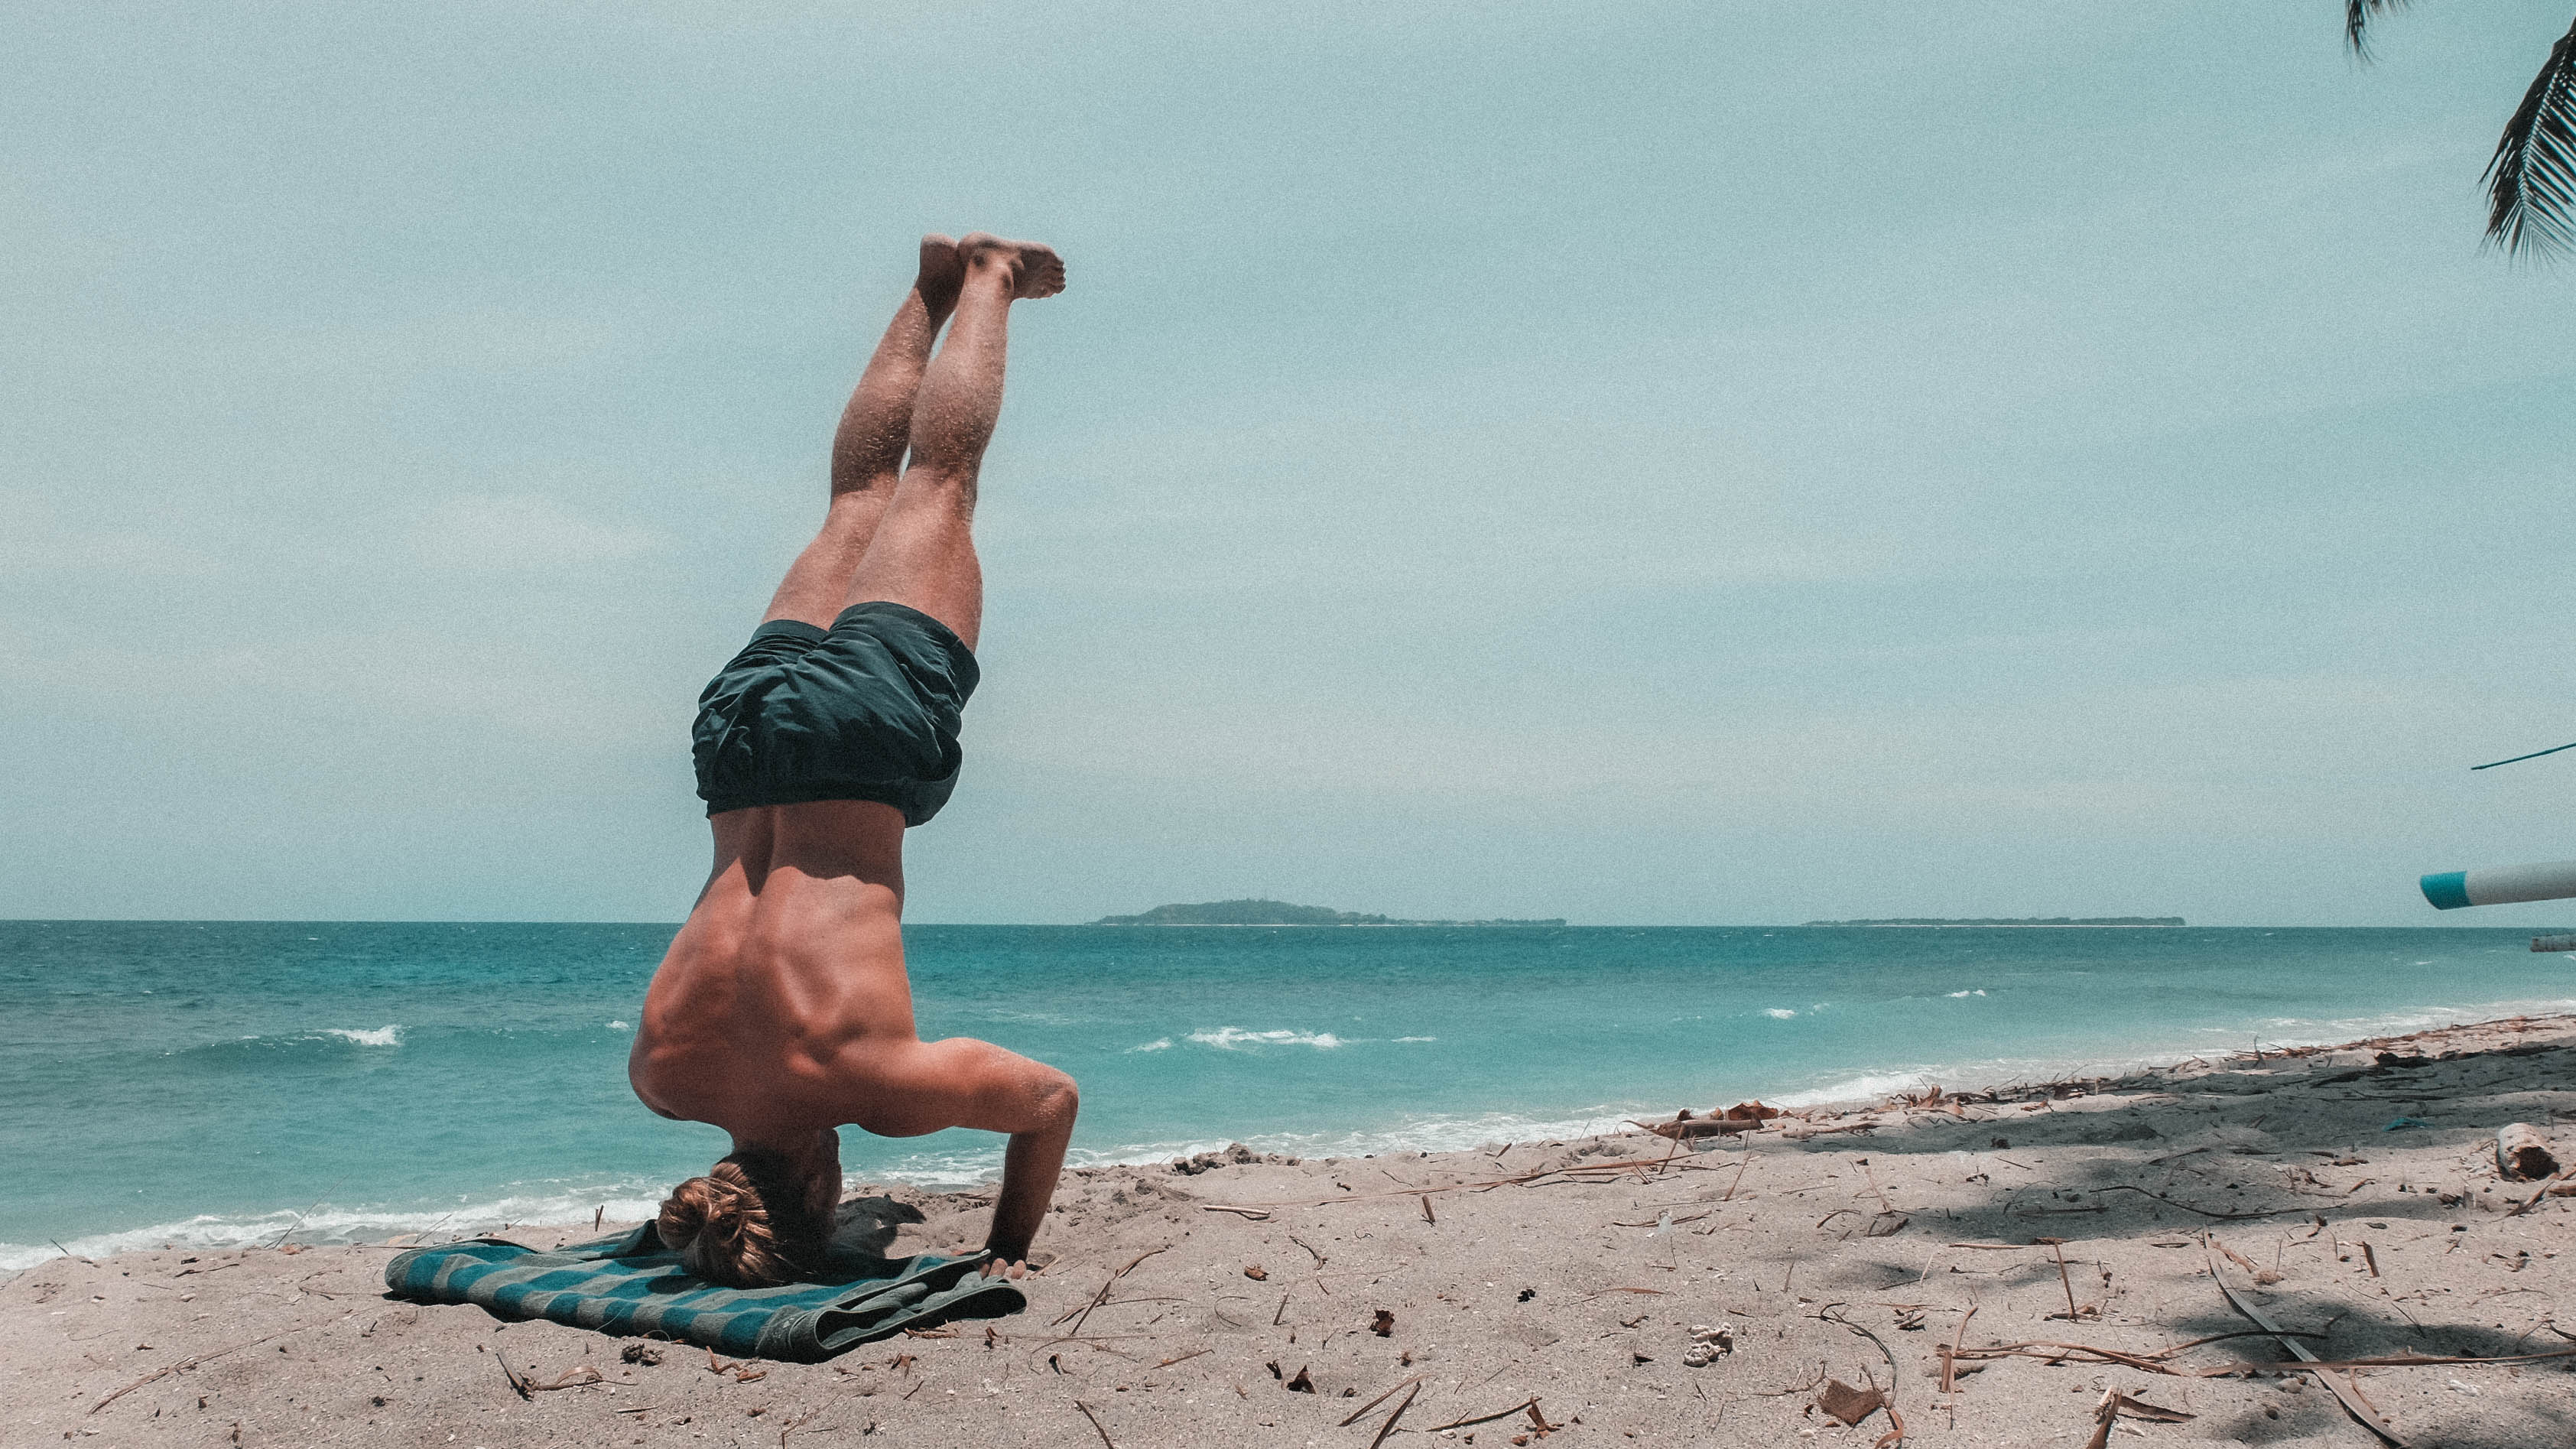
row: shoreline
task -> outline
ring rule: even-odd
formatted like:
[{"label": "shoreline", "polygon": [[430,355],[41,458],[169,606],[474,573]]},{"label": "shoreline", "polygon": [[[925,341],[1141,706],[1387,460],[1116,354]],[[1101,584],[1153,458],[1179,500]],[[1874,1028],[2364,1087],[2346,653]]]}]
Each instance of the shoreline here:
[{"label": "shoreline", "polygon": [[[314,1247],[370,1243],[434,1223],[457,1235],[480,1231],[548,1230],[587,1222],[595,1211],[612,1205],[648,1211],[668,1183],[606,1182],[594,1190],[533,1196],[504,1183],[466,1207],[373,1205],[339,1210],[328,1199],[308,1205],[209,1213],[136,1227],[62,1231],[39,1240],[49,1248],[97,1258],[167,1246],[181,1252],[225,1252],[254,1247],[297,1224],[296,1238]],[[1843,1107],[1940,1081],[1953,1091],[2025,1087],[2034,1082],[2105,1079],[2175,1069],[2210,1055],[2169,1044],[2145,1050],[1833,1070],[1813,1086],[1759,1093],[1760,1100],[1805,1111]],[[1126,1144],[1087,1158],[1077,1145],[1066,1170],[1151,1167],[1240,1141],[1265,1154],[1354,1156],[1460,1152],[1501,1140],[1507,1132],[1449,1117],[1437,1117],[1381,1129],[1355,1128],[1336,1133],[1259,1133]],[[2441,1008],[2393,1012],[2366,1024],[2379,1034],[2350,1038],[2242,1037],[2267,1057],[2410,1039],[2426,1032],[2481,1027],[2513,1020],[2576,1023],[2576,1013],[2517,1011],[2525,1003],[2506,1001],[2465,1010],[2499,1012],[2445,1021]],[[1610,1131],[1634,1115],[1686,1104],[1678,1101],[1620,1107],[1608,1101],[1565,1109],[1544,1120],[1514,1119],[1508,1128],[1570,1140]],[[995,1146],[990,1166],[850,1173],[846,1189],[877,1182],[920,1192],[966,1192],[988,1187],[997,1179],[1000,1149]],[[0,1268],[0,1288],[51,1258],[50,1254]],[[7,1243],[12,1251],[34,1252],[34,1245]]]},{"label": "shoreline", "polygon": [[[1405,1433],[1508,1410],[1524,1416],[1454,1429],[1497,1446],[1528,1433],[1527,1399],[1572,1443],[1772,1444],[1818,1428],[1834,1442],[1867,1443],[1890,1428],[1884,1409],[1845,1432],[1814,1409],[1819,1375],[1891,1390],[1912,1442],[2076,1444],[2109,1390],[2196,1417],[2144,1430],[2177,1443],[2367,1443],[2333,1393],[2352,1388],[2414,1443],[2554,1443],[2576,1411],[2574,1360],[2273,1375],[2281,1343],[2251,1334],[2209,1274],[2329,1359],[2576,1350],[2551,1313],[2576,1285],[2576,1203],[2498,1177],[2493,1132],[2528,1121],[2576,1163],[2576,1015],[2496,1020],[2191,1060],[2153,1069],[1808,1107],[1696,1150],[1644,1132],[1286,1164],[1245,1150],[1189,1166],[1082,1168],[1064,1180],[1022,1315],[863,1347],[826,1364],[760,1364],[748,1380],[672,1350],[658,1364],[623,1361],[623,1339],[384,1299],[378,1279],[390,1245],[123,1254],[45,1262],[0,1285],[0,1361],[30,1440],[94,1430],[122,1441],[409,1444],[772,1444],[810,1434],[887,1434],[920,1445],[1367,1444],[1398,1400]],[[956,1250],[979,1236],[990,1193],[886,1187],[877,1194],[920,1211],[893,1251]],[[542,1384],[594,1367],[600,1382],[520,1397],[493,1355]],[[1692,1327],[1723,1323],[1733,1349],[1692,1364]],[[587,1224],[520,1237],[541,1247],[595,1236]],[[1342,1421],[1390,1387],[1370,1419]],[[1062,1323],[1098,1297],[1080,1333]],[[1284,1392],[1302,1368],[1315,1394]]]}]

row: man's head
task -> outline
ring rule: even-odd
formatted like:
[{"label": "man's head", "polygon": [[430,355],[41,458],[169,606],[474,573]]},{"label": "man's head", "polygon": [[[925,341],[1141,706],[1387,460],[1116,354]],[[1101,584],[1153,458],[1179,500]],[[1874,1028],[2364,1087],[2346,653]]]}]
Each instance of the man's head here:
[{"label": "man's head", "polygon": [[820,1264],[832,1230],[829,1209],[817,1205],[837,1198],[837,1166],[828,1198],[818,1191],[808,1172],[782,1152],[754,1148],[739,1149],[719,1161],[708,1174],[682,1182],[662,1204],[656,1227],[663,1244],[679,1253],[682,1268],[700,1279],[737,1288],[767,1287],[791,1281]]}]

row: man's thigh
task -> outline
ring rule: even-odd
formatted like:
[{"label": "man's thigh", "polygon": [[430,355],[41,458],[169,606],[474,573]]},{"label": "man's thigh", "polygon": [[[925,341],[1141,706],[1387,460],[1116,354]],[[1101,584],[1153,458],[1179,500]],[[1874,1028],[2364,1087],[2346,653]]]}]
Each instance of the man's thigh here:
[{"label": "man's thigh", "polygon": [[867,1084],[858,1092],[851,1120],[862,1129],[885,1137],[913,1137],[953,1127],[1007,1133],[1035,1130],[1044,1125],[1047,1103],[1066,1080],[1060,1072],[991,1044],[967,1037],[911,1044],[871,1061]]}]

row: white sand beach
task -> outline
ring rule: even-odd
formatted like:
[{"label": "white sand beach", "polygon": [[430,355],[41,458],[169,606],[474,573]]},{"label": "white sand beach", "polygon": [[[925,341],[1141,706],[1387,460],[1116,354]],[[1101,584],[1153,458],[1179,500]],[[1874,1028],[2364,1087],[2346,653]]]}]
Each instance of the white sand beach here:
[{"label": "white sand beach", "polygon": [[[393,1248],[374,1246],[57,1258],[0,1286],[7,1443],[461,1446],[915,1444],[1372,1446],[1423,1437],[1466,1445],[1890,1443],[1929,1445],[2369,1444],[2354,1409],[2412,1446],[2576,1443],[2576,1358],[2282,1372],[2283,1342],[2260,1332],[2221,1287],[2326,1360],[2576,1354],[2576,1324],[2556,1324],[2576,1264],[2576,1202],[2498,1173],[2495,1130],[2576,1116],[2576,1017],[2503,1021],[2324,1048],[2190,1063],[2122,1078],[1804,1110],[1695,1152],[1648,1133],[1430,1155],[1088,1171],[1068,1178],[1022,1315],[868,1345],[827,1364],[735,1363],[695,1350],[386,1299],[379,1275]],[[903,1246],[960,1250],[981,1234],[981,1197],[884,1189],[923,1211]],[[594,1236],[586,1225],[517,1236],[544,1245]],[[2576,1130],[2555,1142],[2576,1163]]]}]

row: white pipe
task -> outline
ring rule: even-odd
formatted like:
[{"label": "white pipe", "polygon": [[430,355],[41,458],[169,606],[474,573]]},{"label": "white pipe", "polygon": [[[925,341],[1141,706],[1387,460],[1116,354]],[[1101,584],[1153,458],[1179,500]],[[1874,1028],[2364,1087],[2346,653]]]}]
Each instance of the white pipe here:
[{"label": "white pipe", "polygon": [[2428,874],[2421,878],[2420,888],[2431,905],[2443,910],[2498,904],[2576,898],[2576,860]]}]

